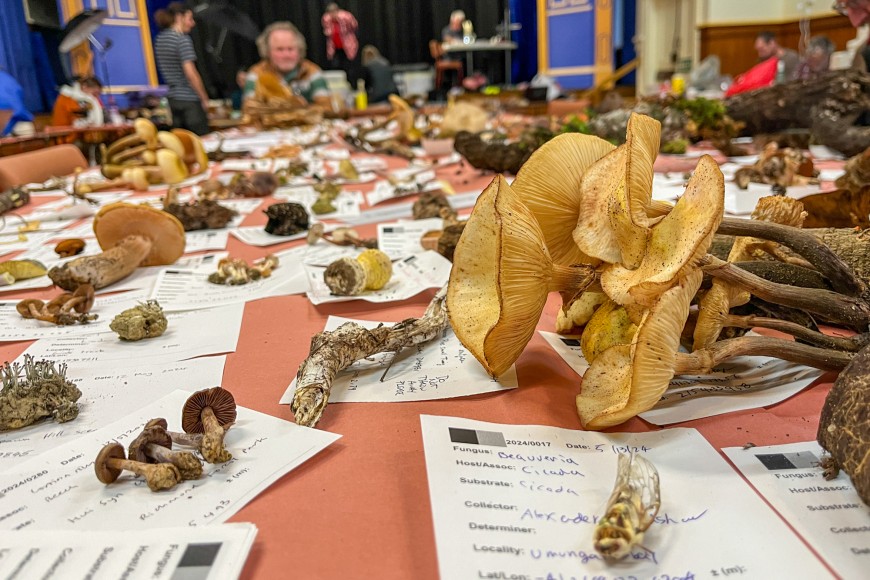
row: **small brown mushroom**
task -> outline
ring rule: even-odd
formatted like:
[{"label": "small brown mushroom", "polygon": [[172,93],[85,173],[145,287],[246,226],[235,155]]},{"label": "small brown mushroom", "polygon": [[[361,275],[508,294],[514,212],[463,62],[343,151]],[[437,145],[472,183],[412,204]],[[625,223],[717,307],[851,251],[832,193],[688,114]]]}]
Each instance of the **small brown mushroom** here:
[{"label": "small brown mushroom", "polygon": [[170,463],[176,466],[184,480],[197,479],[202,476],[202,464],[196,456],[189,451],[172,451],[172,445],[173,441],[165,428],[159,425],[151,425],[146,427],[131,443],[128,448],[129,457],[133,460],[145,463]]},{"label": "small brown mushroom", "polygon": [[172,263],[182,255],[185,245],[185,236],[182,224],[173,216],[165,212],[146,206],[119,202],[104,206],[94,218],[93,229],[99,244],[105,250],[99,255],[81,257],[51,269],[48,274],[56,286],[72,291],[82,284],[90,284],[96,289],[100,289],[126,277],[140,266],[166,265]]},{"label": "small brown mushroom", "polygon": [[61,257],[69,257],[80,254],[84,249],[86,244],[84,240],[77,238],[70,239],[67,239],[60,242],[55,246],[55,253]]},{"label": "small brown mushroom", "polygon": [[144,477],[149,488],[153,491],[174,488],[182,479],[179,469],[169,463],[149,464],[128,460],[125,455],[123,446],[115,441],[104,446],[99,453],[94,464],[96,476],[103,484],[110,484],[117,480],[123,470],[127,470]]},{"label": "small brown mushroom", "polygon": [[205,460],[211,463],[222,463],[230,460],[232,456],[225,448],[223,442],[225,431],[235,422],[237,414],[235,400],[230,392],[220,387],[216,387],[196,392],[189,397],[184,406],[182,416],[182,429],[188,433],[204,433],[200,450]]}]

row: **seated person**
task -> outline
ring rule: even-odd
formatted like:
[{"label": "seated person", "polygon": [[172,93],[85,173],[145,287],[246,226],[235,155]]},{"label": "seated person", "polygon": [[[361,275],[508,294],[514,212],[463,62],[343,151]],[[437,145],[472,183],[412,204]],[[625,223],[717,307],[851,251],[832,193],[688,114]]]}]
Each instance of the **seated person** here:
[{"label": "seated person", "polygon": [[463,23],[466,18],[464,11],[460,10],[454,10],[450,16],[448,25],[442,29],[442,42],[446,44],[462,43],[464,35],[463,28]]},{"label": "seated person", "polygon": [[244,91],[243,110],[256,103],[285,102],[289,106],[303,106],[312,103],[331,109],[331,94],[320,67],[305,58],[307,45],[304,37],[294,25],[289,22],[283,21],[274,23],[266,27],[257,40],[257,46],[262,60],[249,69]]},{"label": "seated person", "polygon": [[788,82],[797,78],[797,69],[801,59],[795,50],[784,48],[779,45],[773,32],[767,31],[763,31],[757,35],[754,45],[759,57],[759,61],[763,62],[774,58],[782,62],[783,66],[781,71],[777,71],[776,82]]},{"label": "seated person", "polygon": [[392,69],[388,60],[381,55],[377,48],[371,45],[366,45],[362,51],[363,76],[369,103],[385,102],[390,94],[398,94],[398,90],[394,81]]},{"label": "seated person", "polygon": [[12,135],[19,136],[33,135],[35,129],[33,124],[34,116],[28,111],[24,101],[23,88],[13,76],[0,69],[0,110],[10,110],[12,115],[0,134],[4,136]]},{"label": "seated person", "polygon": [[808,42],[805,55],[798,68],[797,77],[801,79],[812,79],[817,77],[828,71],[830,67],[830,59],[832,54],[835,50],[835,45],[826,35],[813,36]]},{"label": "seated person", "polygon": [[94,77],[87,77],[61,87],[59,96],[55,102],[52,113],[51,126],[80,126],[85,125],[89,126],[102,125],[104,121],[103,109],[100,101],[102,86],[99,80]]}]

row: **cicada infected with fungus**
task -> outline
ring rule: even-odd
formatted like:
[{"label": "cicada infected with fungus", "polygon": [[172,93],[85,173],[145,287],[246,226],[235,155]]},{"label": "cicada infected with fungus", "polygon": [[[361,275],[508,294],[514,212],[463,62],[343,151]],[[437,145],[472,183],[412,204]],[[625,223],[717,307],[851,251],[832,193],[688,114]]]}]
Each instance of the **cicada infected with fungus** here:
[{"label": "cicada infected with fungus", "polygon": [[619,453],[618,457],[617,474],[613,491],[607,503],[604,515],[597,524],[594,533],[594,548],[607,562],[621,560],[631,553],[635,546],[641,546],[644,534],[653,522],[660,506],[660,487],[658,471],[650,461],[639,455]]}]

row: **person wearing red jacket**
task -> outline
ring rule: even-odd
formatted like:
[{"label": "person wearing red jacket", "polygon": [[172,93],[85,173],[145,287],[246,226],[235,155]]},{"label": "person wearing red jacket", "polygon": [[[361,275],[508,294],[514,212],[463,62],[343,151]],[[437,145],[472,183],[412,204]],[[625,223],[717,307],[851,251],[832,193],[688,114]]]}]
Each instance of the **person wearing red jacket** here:
[{"label": "person wearing red jacket", "polygon": [[359,46],[357,35],[358,23],[355,17],[349,12],[340,8],[335,2],[327,5],[326,10],[322,17],[322,24],[323,32],[326,38],[326,55],[329,62],[329,68],[335,70],[345,70],[350,84],[355,85],[358,75],[357,57]]}]

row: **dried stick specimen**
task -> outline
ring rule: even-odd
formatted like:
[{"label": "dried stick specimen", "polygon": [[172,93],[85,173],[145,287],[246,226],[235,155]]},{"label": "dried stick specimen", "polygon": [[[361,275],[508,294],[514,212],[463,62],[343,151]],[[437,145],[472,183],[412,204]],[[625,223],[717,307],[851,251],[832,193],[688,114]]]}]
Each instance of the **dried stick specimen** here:
[{"label": "dried stick specimen", "polygon": [[403,349],[430,341],[441,335],[448,324],[445,302],[446,286],[438,292],[430,303],[422,317],[406,319],[390,327],[380,326],[370,330],[355,323],[345,323],[334,331],[320,332],[313,337],[308,358],[301,364],[297,374],[297,386],[291,406],[297,424],[313,428],[319,420],[327,404],[333,380],[338,373],[355,362],[382,352],[392,352],[397,353]]}]

